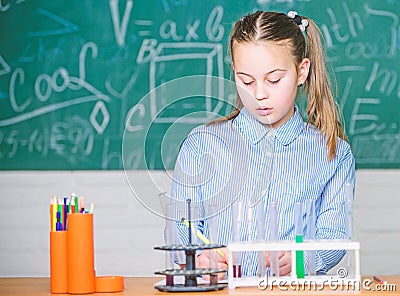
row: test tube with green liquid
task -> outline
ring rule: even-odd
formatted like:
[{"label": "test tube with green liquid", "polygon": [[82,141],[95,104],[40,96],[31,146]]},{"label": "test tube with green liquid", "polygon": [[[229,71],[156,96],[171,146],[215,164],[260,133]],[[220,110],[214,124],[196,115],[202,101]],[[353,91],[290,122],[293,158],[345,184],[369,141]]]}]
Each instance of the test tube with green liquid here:
[{"label": "test tube with green liquid", "polygon": [[[303,243],[304,238],[303,235],[303,204],[299,202],[295,203],[294,211],[295,221],[294,220],[295,226],[295,239],[296,243]],[[296,272],[297,278],[304,278],[304,252],[303,250],[299,250],[297,251],[296,252]]]}]

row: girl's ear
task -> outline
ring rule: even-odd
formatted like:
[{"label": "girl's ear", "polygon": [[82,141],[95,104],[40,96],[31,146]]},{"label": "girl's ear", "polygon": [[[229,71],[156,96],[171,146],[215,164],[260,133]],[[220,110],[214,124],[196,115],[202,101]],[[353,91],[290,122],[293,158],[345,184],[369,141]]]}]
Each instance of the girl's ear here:
[{"label": "girl's ear", "polygon": [[298,85],[304,84],[308,76],[310,67],[310,61],[308,58],[304,58],[299,65],[298,70]]}]

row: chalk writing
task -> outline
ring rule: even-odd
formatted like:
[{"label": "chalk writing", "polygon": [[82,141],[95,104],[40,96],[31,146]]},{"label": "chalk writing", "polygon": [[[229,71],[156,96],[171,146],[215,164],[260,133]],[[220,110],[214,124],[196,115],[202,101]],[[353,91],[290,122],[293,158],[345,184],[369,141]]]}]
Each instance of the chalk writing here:
[{"label": "chalk writing", "polygon": [[9,65],[7,63],[0,54],[0,76],[3,75],[7,74],[9,73],[11,69]]},{"label": "chalk writing", "polygon": [[223,11],[224,13],[223,7],[219,6],[216,6],[211,12],[207,20],[206,27],[206,34],[209,40],[213,42],[220,42],[224,36],[224,32],[225,32],[223,25],[222,27]]},{"label": "chalk writing", "polygon": [[109,0],[109,4],[111,13],[111,16],[113,21],[113,25],[116,41],[119,46],[121,46],[125,45],[125,41],[129,20],[133,5],[133,1],[131,0],[127,0],[125,6],[125,8],[121,22],[119,12],[118,6],[119,4],[119,0]]},{"label": "chalk writing", "polygon": [[[9,2],[11,2],[12,1],[8,1],[8,2],[4,0],[1,0],[0,3],[0,12],[5,12],[9,10],[11,8],[13,4]],[[15,5],[21,4],[22,3],[27,1],[29,0],[17,0],[16,2],[15,0]]]},{"label": "chalk writing", "polygon": [[[338,83],[338,98],[345,120],[346,133],[349,137],[358,164],[366,168],[384,166],[400,167],[400,117],[397,109],[400,92],[398,51],[400,42],[398,33],[400,9],[393,1],[332,1],[324,3],[308,0],[252,0],[245,3],[224,0],[214,4],[202,1],[172,0],[131,1],[109,0],[101,3],[85,0],[78,3],[65,0],[62,5],[46,1],[0,0],[1,35],[0,56],[0,169],[51,169],[148,169],[172,169],[182,140],[192,127],[210,121],[216,116],[228,113],[236,98],[235,86],[227,90],[223,84],[214,81],[212,77],[231,78],[231,61],[227,48],[228,36],[234,22],[244,14],[258,9],[285,11],[297,8],[302,15],[313,16],[320,27],[327,50],[327,56]],[[203,75],[211,78],[174,89],[168,83],[193,75]],[[129,143],[124,146],[124,135]]]},{"label": "chalk writing", "polygon": [[[400,158],[398,149],[392,149],[390,145],[394,145],[395,142],[399,143],[398,130],[399,116],[392,118],[386,115],[391,111],[381,111],[385,108],[393,109],[396,104],[393,98],[399,98],[400,92],[400,86],[398,82],[398,69],[393,59],[396,52],[397,40],[398,15],[394,12],[369,3],[365,3],[359,7],[352,5],[348,2],[343,2],[338,6],[327,5],[326,10],[328,21],[321,25],[321,30],[330,53],[329,60],[333,63],[338,65],[335,69],[336,74],[342,82],[342,88],[340,105],[347,114],[347,131],[351,138],[357,163],[376,165],[393,162],[398,162]],[[376,26],[383,26],[376,31]]]},{"label": "chalk writing", "polygon": [[[380,94],[385,94],[388,96],[390,96],[397,82],[397,72],[394,70],[383,69],[379,69],[379,64],[378,62],[374,62],[373,66],[370,73],[368,80],[365,86],[365,91],[370,92],[375,83],[377,79],[382,78],[382,80],[379,88],[378,89]],[[399,84],[398,89],[396,94],[399,99],[400,97],[400,86]]]},{"label": "chalk writing", "polygon": [[[70,122],[57,121],[51,124],[39,128],[35,128],[31,131],[24,131],[17,129],[11,129],[7,134],[0,130],[0,159],[8,159],[13,158],[24,150],[29,153],[37,153],[43,157],[47,156],[51,152],[72,157],[76,156],[77,158],[89,156],[92,152],[94,143],[94,131],[83,121],[77,118]],[[79,126],[75,125],[80,122],[85,124]]]},{"label": "chalk writing", "polygon": [[55,35],[63,35],[76,32],[79,30],[78,26],[70,22],[63,18],[59,17],[51,12],[44,9],[38,8],[37,11],[38,14],[42,15],[63,26],[63,28],[62,29],[50,30],[45,30],[33,32],[30,32],[29,35],[31,37],[52,36]]},{"label": "chalk writing", "polygon": [[[84,62],[86,53],[86,45],[83,48],[84,55],[80,57],[79,64],[80,74],[84,77],[77,77],[71,76],[65,68],[61,67],[55,70],[51,76],[45,73],[39,74],[35,80],[33,88],[35,96],[40,102],[47,102],[50,98],[53,91],[57,93],[63,92],[67,89],[76,90],[83,88],[87,90],[95,96],[88,96],[72,100],[68,102],[56,103],[52,105],[48,105],[26,113],[0,121],[0,126],[4,126],[14,124],[41,115],[74,105],[94,100],[101,99],[109,102],[111,99],[106,95],[102,93],[85,80],[85,66]],[[25,86],[25,71],[21,68],[16,68],[12,73],[10,80],[10,104],[14,112],[20,113],[26,110],[31,105],[33,101],[32,97],[26,97],[22,98],[17,96],[17,91]],[[61,84],[56,83],[61,80]]]}]

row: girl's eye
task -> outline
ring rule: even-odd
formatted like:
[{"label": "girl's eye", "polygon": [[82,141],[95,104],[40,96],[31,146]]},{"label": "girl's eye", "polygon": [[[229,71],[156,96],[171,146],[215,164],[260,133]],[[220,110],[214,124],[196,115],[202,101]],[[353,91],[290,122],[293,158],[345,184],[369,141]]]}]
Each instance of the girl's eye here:
[{"label": "girl's eye", "polygon": [[276,80],[272,80],[272,82],[270,79],[269,83],[271,84],[275,84],[279,83],[280,79]]},{"label": "girl's eye", "polygon": [[243,84],[247,86],[250,86],[253,82],[254,81],[247,82],[243,81]]}]

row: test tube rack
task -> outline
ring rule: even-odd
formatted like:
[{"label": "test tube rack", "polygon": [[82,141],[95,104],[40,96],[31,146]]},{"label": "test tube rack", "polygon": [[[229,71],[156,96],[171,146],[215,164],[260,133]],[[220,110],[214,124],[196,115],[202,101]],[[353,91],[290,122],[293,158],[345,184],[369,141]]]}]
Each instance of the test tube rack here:
[{"label": "test tube rack", "polygon": [[[233,268],[232,263],[228,267],[228,288],[233,289],[237,287],[249,287],[253,286],[258,287],[263,279],[265,284],[272,285],[277,285],[283,281],[289,282],[294,281],[302,286],[311,283],[318,285],[328,285],[334,281],[338,285],[354,285],[360,282],[361,278],[360,271],[360,243],[355,241],[347,240],[311,240],[298,243],[292,241],[262,242],[232,242],[227,245],[228,257],[228,262],[233,262],[234,252],[251,252],[274,251],[291,251],[292,266],[291,275],[279,277],[266,276],[260,277],[256,276],[234,277]],[[317,250],[341,250],[354,251],[354,266],[353,272],[345,275],[312,275],[301,278],[297,278],[296,271],[296,251],[315,251]]]},{"label": "test tube rack", "polygon": [[[227,286],[226,284],[218,283],[218,273],[226,273],[226,270],[218,269],[211,266],[208,268],[196,268],[195,260],[197,252],[201,250],[211,250],[225,247],[225,245],[211,243],[211,242],[201,245],[195,243],[197,231],[193,229],[191,214],[191,199],[186,200],[187,205],[188,229],[188,245],[183,245],[171,244],[164,246],[153,248],[155,249],[170,252],[184,252],[186,257],[184,269],[180,269],[168,268],[162,271],[155,272],[155,274],[164,275],[166,276],[166,285],[156,285],[155,288],[164,292],[201,292],[221,290]],[[202,275],[208,275],[210,279],[208,284],[201,284],[197,282],[198,276]],[[180,283],[176,283],[175,278],[178,276],[184,277],[184,284]],[[171,228],[173,221],[166,219],[167,224],[165,228]],[[166,207],[167,217],[170,217],[171,213],[168,213],[168,209],[173,209],[169,203],[169,207]],[[174,236],[171,232],[170,235]]]},{"label": "test tube rack", "polygon": [[[186,258],[186,265],[185,269],[172,269],[155,272],[155,274],[164,275],[166,276],[166,285],[158,285],[154,287],[160,291],[167,292],[204,292],[224,289],[227,285],[224,283],[218,283],[218,273],[226,273],[226,270],[207,268],[196,268],[195,261],[196,252],[200,250],[215,249],[225,247],[225,245],[213,244],[198,245],[194,244],[190,245],[172,245],[157,247],[153,249],[167,251],[184,251]],[[209,284],[200,284],[196,281],[199,275],[209,275],[210,279]],[[174,278],[177,276],[184,276],[185,279],[184,284],[179,284],[175,283]]]}]

